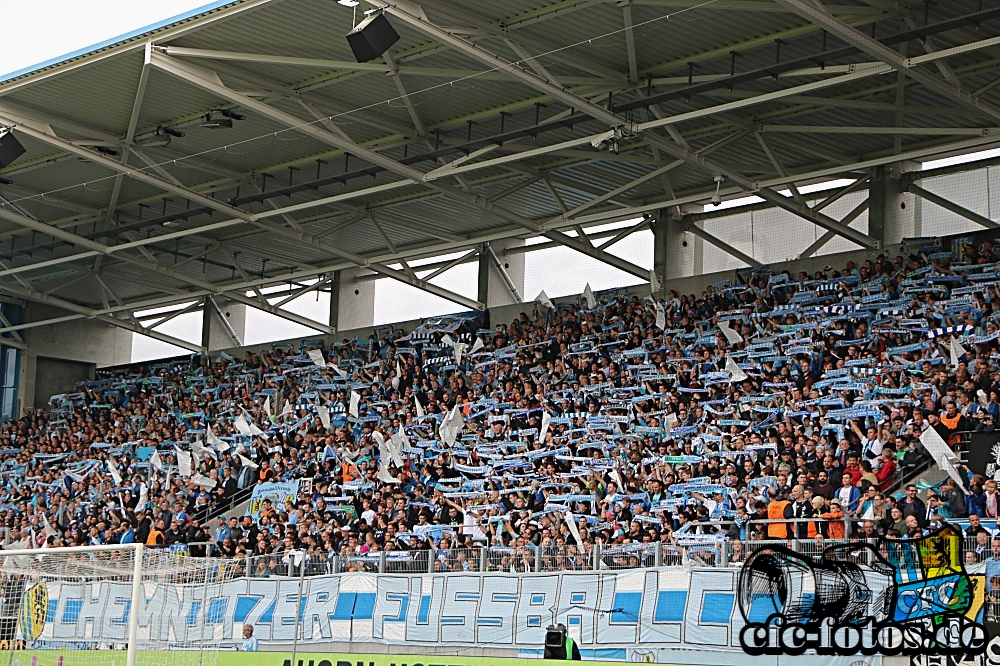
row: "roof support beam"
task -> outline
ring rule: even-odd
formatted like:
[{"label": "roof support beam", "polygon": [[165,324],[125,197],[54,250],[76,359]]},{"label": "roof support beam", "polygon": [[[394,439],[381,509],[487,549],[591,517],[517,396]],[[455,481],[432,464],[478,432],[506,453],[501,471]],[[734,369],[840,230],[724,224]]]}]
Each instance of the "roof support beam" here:
[{"label": "roof support beam", "polygon": [[[229,291],[222,287],[191,276],[183,272],[148,259],[142,259],[123,252],[114,255],[122,260],[148,270],[168,276],[180,282],[200,288],[207,294],[223,294],[228,298],[257,308],[283,318],[329,333],[336,332],[328,326],[272,306],[268,303],[261,303],[240,293]],[[53,236],[82,247],[99,254],[107,254],[112,249],[107,246],[58,228],[0,208],[0,217],[24,226]]]},{"label": "roof support beam", "polygon": [[[791,10],[818,26],[838,36],[843,40],[938,93],[957,101],[968,107],[985,113],[1000,120],[1000,109],[968,94],[962,88],[918,67],[909,59],[837,18],[820,3],[806,0],[775,0],[778,4]],[[927,55],[939,55],[946,50]]]},{"label": "roof support beam", "polygon": [[366,267],[377,273],[454,302],[474,310],[482,310],[486,308],[484,304],[433,284],[412,274],[394,269],[385,265],[373,263]]},{"label": "roof support beam", "polygon": [[586,238],[571,237],[560,231],[553,230],[542,234],[546,237],[563,245],[602,262],[617,268],[627,273],[648,281],[649,277],[649,270],[644,268],[597,248],[591,246]]},{"label": "roof support beam", "polygon": [[499,208],[495,208],[473,192],[465,192],[439,181],[431,181],[420,171],[313,125],[304,123],[295,117],[230,89],[218,82],[213,72],[182,63],[159,53],[152,52],[152,64],[164,71],[280,123],[387,170],[415,183],[427,186],[464,203],[484,209],[515,222],[531,230],[538,231],[539,227],[532,220]]},{"label": "roof support beam", "polygon": [[930,202],[983,227],[993,229],[1000,228],[1000,224],[986,217],[959,205],[941,196],[927,190],[911,182],[905,190]]},{"label": "roof support beam", "polygon": [[629,67],[629,81],[632,83],[638,83],[638,73],[635,41],[634,37],[631,7],[631,0],[628,0],[622,7],[625,30],[626,45]]},{"label": "roof support beam", "polygon": [[[148,80],[149,70],[149,55],[150,43],[147,43],[145,60],[140,72],[140,77],[133,103],[132,111],[126,133],[125,144],[122,153],[121,165],[126,165],[128,159],[143,101]],[[124,175],[119,173],[116,177],[107,211],[107,216],[110,220],[114,214],[119,198]]]},{"label": "roof support beam", "polygon": [[[807,258],[812,256],[827,243],[835,237],[836,233],[832,231],[827,231],[802,252],[797,258],[802,259]],[[846,215],[841,221],[842,224],[847,225],[851,224],[854,220],[867,210],[870,204],[870,199],[866,197],[867,198]]]},{"label": "roof support beam", "polygon": [[21,124],[0,114],[0,123],[15,125],[17,132],[48,144],[104,167],[114,172],[119,173],[162,190],[175,194],[191,201],[251,223],[254,219],[253,215],[211,197],[200,194],[187,188],[149,174],[144,170],[134,169],[46,132],[39,131],[28,125]]},{"label": "roof support beam", "polygon": [[711,234],[698,226],[697,222],[693,221],[685,225],[685,230],[701,238],[741,261],[752,267],[759,267],[763,265],[757,260]]},{"label": "roof support beam", "polygon": [[[95,311],[63,299],[44,294],[29,287],[20,287],[4,283],[0,285],[0,290],[26,299],[51,305],[64,309],[86,318],[91,318],[183,348],[193,352],[205,351],[203,347],[144,327],[132,320],[124,320],[113,316],[99,314]],[[54,323],[58,321],[68,321],[70,318],[58,318],[58,320],[50,320]]]},{"label": "roof support beam", "polygon": [[402,82],[398,67],[388,50],[383,55],[385,62],[390,68],[390,75],[402,99],[416,131],[418,136],[426,136],[426,130]]},{"label": "roof support beam", "polygon": [[[391,0],[368,0],[370,4],[380,7],[409,24],[456,49],[488,64],[502,69],[536,89],[612,127],[622,127],[631,132],[672,124],[669,119],[660,119],[638,125],[569,91],[491,53],[470,42],[431,23],[420,16],[413,15]],[[879,248],[879,241],[848,227],[842,226],[835,220],[818,212],[813,212],[802,202],[790,201],[773,190],[762,188],[758,194],[776,205],[829,230],[833,230],[866,248]],[[685,146],[681,146],[650,131],[645,131],[644,139],[664,152],[716,175],[723,174],[744,190],[751,191],[757,188],[750,179],[731,170],[712,163],[696,152]]]}]

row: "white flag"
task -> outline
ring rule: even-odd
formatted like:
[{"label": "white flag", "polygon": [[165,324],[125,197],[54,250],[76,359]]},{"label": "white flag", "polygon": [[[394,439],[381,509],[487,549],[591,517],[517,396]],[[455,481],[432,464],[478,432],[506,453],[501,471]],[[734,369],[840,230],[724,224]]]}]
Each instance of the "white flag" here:
[{"label": "white flag", "polygon": [[654,296],[659,293],[661,287],[661,283],[658,276],[654,270],[649,270],[649,279],[651,291]]},{"label": "white flag", "polygon": [[720,322],[720,329],[727,342],[731,345],[742,343],[744,341],[741,335],[735,330],[730,327],[727,322]]},{"label": "white flag", "polygon": [[230,447],[229,443],[217,437],[211,427],[212,426],[206,426],[206,432],[205,432],[207,444],[221,452],[227,451]]},{"label": "white flag", "polygon": [[583,548],[584,546],[576,521],[574,514],[570,511],[567,511],[565,515],[565,519],[568,529],[579,547]]},{"label": "white flag", "polygon": [[311,349],[306,352],[313,364],[321,368],[327,367],[327,364],[324,358],[321,350],[315,349]]},{"label": "white flag", "polygon": [[350,396],[349,410],[348,413],[350,417],[359,418],[359,411],[360,395],[352,389]]},{"label": "white flag", "polygon": [[953,367],[957,369],[959,363],[959,359],[962,355],[966,355],[968,353],[960,343],[957,336],[953,336],[951,339],[950,350],[950,360]]},{"label": "white flag", "polygon": [[237,456],[240,460],[243,466],[247,467],[251,469],[257,469],[259,466],[255,463],[249,459],[238,453]]},{"label": "white flag", "polygon": [[541,423],[539,434],[539,442],[544,443],[547,432],[550,426],[551,420],[551,415],[543,408]]},{"label": "white flag", "polygon": [[586,301],[587,305],[587,309],[591,310],[595,308],[597,304],[597,300],[594,293],[590,287],[589,283],[587,283],[583,292],[583,297]]},{"label": "white flag", "polygon": [[347,373],[336,365],[332,365],[332,366],[335,371],[341,378],[345,378],[347,377]]},{"label": "white flag", "polygon": [[395,367],[396,375],[391,379],[391,384],[394,389],[398,389],[401,382],[402,376],[402,370],[398,358],[397,358],[395,362]]},{"label": "white flag", "polygon": [[294,414],[294,410],[291,405],[290,401],[285,401],[280,417],[284,418],[284,417]]},{"label": "white flag", "polygon": [[217,486],[217,482],[209,477],[205,477],[199,473],[195,473],[190,480],[196,485],[210,490]]},{"label": "white flag", "polygon": [[469,353],[474,354],[484,348],[484,343],[481,338],[477,337]]},{"label": "white flag", "polygon": [[42,517],[44,528],[44,532],[46,537],[53,536],[58,536],[58,531],[52,527],[48,520],[46,515],[42,512]]},{"label": "white flag", "polygon": [[110,474],[115,483],[116,486],[120,486],[122,482],[122,478],[118,469],[110,457],[107,461],[107,467]]},{"label": "white flag", "polygon": [[424,418],[425,414],[423,407],[420,402],[416,394],[414,394],[413,397],[416,413],[418,418]]},{"label": "white flag", "polygon": [[554,309],[554,305],[550,298],[549,298],[543,289],[536,297],[535,301],[539,303],[544,307],[548,309]]},{"label": "white flag", "polygon": [[679,420],[676,414],[670,413],[665,415],[663,420],[666,429],[666,433],[668,437],[673,427]]},{"label": "white flag", "polygon": [[730,383],[741,382],[747,379],[747,376],[737,363],[733,360],[731,356],[727,354],[726,357],[726,361],[725,370],[731,374]]},{"label": "white flag", "polygon": [[248,428],[252,436],[263,436],[267,439],[267,435],[261,430],[259,428],[253,420],[251,416],[247,413],[245,409],[241,408],[245,420]]},{"label": "white flag", "polygon": [[137,509],[141,509],[145,506],[148,499],[148,488],[145,482],[141,482],[139,488],[139,495],[138,500]]},{"label": "white flag", "polygon": [[461,365],[461,363],[468,345],[462,342],[455,342],[453,348],[456,365]]},{"label": "white flag", "polygon": [[149,462],[156,471],[161,472],[163,471],[164,467],[160,458],[157,452],[153,451],[149,458]]},{"label": "white flag", "polygon": [[269,422],[271,419],[271,415],[272,415],[270,395],[267,395],[263,407],[265,417]]},{"label": "white flag", "polygon": [[384,456],[380,461],[379,467],[377,475],[379,480],[383,483],[394,484],[400,483],[400,480],[392,475],[388,470],[387,461]]},{"label": "white flag", "polygon": [[920,437],[921,443],[936,462],[939,468],[945,471],[955,481],[959,488],[964,491],[966,481],[958,471],[955,464],[960,461],[954,452],[945,442],[937,431],[932,427],[928,427]]},{"label": "white flag", "polygon": [[439,435],[442,440],[450,446],[454,445],[464,425],[464,419],[460,412],[460,407],[457,403],[443,420],[439,428]]},{"label": "white flag", "polygon": [[234,420],[234,428],[241,434],[247,436],[252,436],[253,434],[249,422],[240,413]]},{"label": "white flag", "polygon": [[666,320],[665,309],[661,303],[657,301],[654,301],[654,308],[656,315],[655,324],[661,331],[665,330]]},{"label": "white flag", "polygon": [[192,472],[192,458],[191,453],[179,449],[175,447],[175,451],[178,463],[178,471],[180,476],[185,477],[191,476]]},{"label": "white flag", "polygon": [[316,403],[316,407],[318,414],[324,429],[328,431],[331,429],[331,422],[329,410],[328,406],[317,404]]},{"label": "white flag", "polygon": [[402,468],[404,464],[402,454],[410,449],[410,445],[409,440],[405,433],[403,426],[400,426],[397,433],[392,436],[390,440],[391,447],[390,454],[397,467]]},{"label": "white flag", "polygon": [[201,440],[197,440],[190,445],[195,458],[200,461],[209,458],[216,460],[218,459],[216,452],[211,448],[203,446]]}]

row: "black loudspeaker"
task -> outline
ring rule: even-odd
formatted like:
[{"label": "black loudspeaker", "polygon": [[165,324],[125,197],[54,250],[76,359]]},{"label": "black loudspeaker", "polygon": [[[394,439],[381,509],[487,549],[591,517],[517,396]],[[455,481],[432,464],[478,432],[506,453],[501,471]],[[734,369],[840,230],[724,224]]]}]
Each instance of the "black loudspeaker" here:
[{"label": "black loudspeaker", "polygon": [[25,149],[11,132],[0,134],[0,168],[4,168],[8,166],[25,153]]},{"label": "black loudspeaker", "polygon": [[356,59],[359,63],[367,62],[378,58],[399,40],[399,36],[382,11],[370,15],[357,25],[355,29],[348,33],[347,38]]}]

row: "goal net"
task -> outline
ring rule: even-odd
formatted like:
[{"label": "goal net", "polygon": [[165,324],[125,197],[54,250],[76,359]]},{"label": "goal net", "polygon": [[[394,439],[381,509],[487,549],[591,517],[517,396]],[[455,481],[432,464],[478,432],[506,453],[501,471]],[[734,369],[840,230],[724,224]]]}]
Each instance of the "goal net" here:
[{"label": "goal net", "polygon": [[2,664],[27,666],[215,666],[220,642],[223,638],[224,584],[229,576],[225,562],[214,558],[197,558],[132,544],[125,546],[99,546],[74,548],[0,551],[0,641]]}]

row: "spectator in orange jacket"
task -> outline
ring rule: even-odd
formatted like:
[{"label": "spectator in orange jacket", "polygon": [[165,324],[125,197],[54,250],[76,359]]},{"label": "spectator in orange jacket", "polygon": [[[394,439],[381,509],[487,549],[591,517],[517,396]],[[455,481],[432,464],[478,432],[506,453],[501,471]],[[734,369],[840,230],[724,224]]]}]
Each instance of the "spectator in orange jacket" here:
[{"label": "spectator in orange jacket", "polygon": [[846,534],[844,518],[844,513],[839,499],[834,499],[831,503],[830,510],[826,513],[821,514],[821,518],[827,520],[827,536],[831,539],[846,539]]}]

